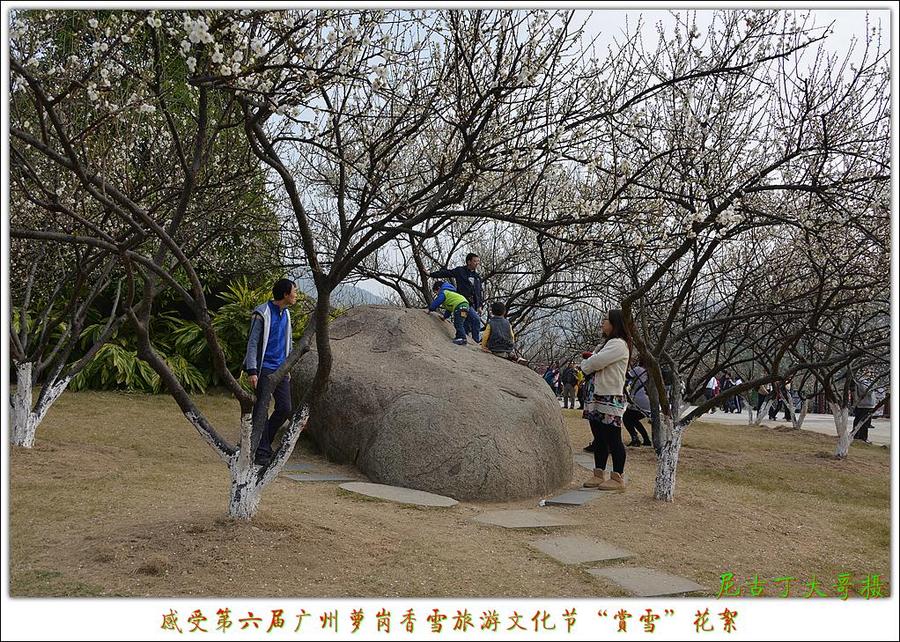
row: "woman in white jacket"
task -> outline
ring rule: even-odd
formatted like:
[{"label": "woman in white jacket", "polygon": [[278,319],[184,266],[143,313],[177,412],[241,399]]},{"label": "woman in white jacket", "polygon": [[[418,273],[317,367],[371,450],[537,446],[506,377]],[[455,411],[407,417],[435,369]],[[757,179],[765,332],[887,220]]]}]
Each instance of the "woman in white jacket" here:
[{"label": "woman in white jacket", "polygon": [[[626,452],[621,436],[622,418],[627,406],[624,391],[625,380],[631,352],[631,338],[627,330],[620,310],[610,310],[603,322],[602,331],[607,340],[602,349],[598,346],[592,355],[582,361],[581,368],[585,375],[590,375],[590,382],[586,391],[584,417],[589,421],[593,437],[595,466],[592,477],[583,487],[622,492],[625,487],[623,477]],[[613,462],[613,470],[608,480],[604,469],[611,454]]]}]

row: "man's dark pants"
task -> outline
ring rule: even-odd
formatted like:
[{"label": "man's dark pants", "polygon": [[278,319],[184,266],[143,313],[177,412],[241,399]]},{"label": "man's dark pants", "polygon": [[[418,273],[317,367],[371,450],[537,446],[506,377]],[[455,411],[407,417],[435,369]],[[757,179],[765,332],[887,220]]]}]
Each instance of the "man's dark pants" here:
[{"label": "man's dark pants", "polygon": [[[275,388],[272,395],[275,402],[275,408],[273,414],[268,418],[265,429],[260,440],[256,455],[263,458],[272,458],[272,442],[278,430],[290,416],[292,412],[289,375],[286,375]],[[263,381],[272,375],[275,371],[264,367],[260,372],[257,386],[258,390]],[[260,403],[259,398],[256,403]]]}]

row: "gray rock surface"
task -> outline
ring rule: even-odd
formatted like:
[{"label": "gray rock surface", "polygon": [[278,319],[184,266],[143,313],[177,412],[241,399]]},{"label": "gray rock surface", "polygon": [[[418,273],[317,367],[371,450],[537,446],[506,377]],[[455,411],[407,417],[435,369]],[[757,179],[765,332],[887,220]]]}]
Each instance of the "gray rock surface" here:
[{"label": "gray rock surface", "polygon": [[[572,453],[558,403],[541,377],[528,368],[485,353],[477,345],[454,346],[452,325],[424,311],[383,306],[360,306],[333,321],[330,332],[334,361],[329,388],[320,412],[314,413],[306,429],[331,461],[354,464],[373,481],[427,491],[460,499],[503,500],[547,495],[572,481]],[[293,385],[300,390],[310,382],[315,371],[316,351],[304,356],[293,375]]]}]

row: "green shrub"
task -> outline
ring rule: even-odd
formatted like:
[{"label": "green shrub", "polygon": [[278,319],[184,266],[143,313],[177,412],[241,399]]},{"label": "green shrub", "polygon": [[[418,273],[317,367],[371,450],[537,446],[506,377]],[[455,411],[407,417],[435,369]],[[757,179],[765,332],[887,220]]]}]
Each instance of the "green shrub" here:
[{"label": "green shrub", "polygon": [[[223,383],[213,366],[211,351],[202,328],[194,321],[181,318],[171,311],[158,313],[151,321],[151,336],[154,348],[167,363],[183,387],[190,392],[203,392],[209,387]],[[70,382],[71,390],[121,390],[157,393],[162,392],[162,381],[149,365],[137,358],[136,336],[126,323],[99,351],[81,373]],[[220,297],[224,303],[211,314],[212,324],[222,348],[229,371],[250,391],[249,384],[241,372],[252,310],[272,296],[269,283],[254,285],[245,277],[240,277],[229,284]],[[292,320],[292,336],[295,341],[301,336],[308,320],[309,298],[301,293],[296,304],[290,308]],[[81,335],[82,349],[86,350],[103,330],[104,321],[99,319],[84,329]]]}]

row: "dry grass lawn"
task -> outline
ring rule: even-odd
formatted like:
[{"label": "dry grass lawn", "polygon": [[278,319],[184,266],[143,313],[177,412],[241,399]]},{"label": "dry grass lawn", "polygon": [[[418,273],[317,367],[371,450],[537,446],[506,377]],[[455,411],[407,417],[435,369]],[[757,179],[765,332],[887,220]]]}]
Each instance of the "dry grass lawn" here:
[{"label": "dry grass lawn", "polygon": [[[496,508],[536,508],[537,498],[502,505],[465,502],[452,509],[424,509],[362,499],[340,490],[336,483],[302,483],[280,478],[264,494],[260,512],[251,524],[226,519],[228,471],[183,418],[170,397],[88,392],[65,394],[46,416],[33,450],[12,448],[10,466],[10,575],[12,596],[436,596],[583,597],[624,595],[615,585],[593,578],[580,567],[567,567],[528,548],[527,541],[549,534],[550,530],[511,531],[475,523],[472,517]],[[854,444],[846,462],[828,459],[834,438],[807,432],[698,423],[688,429],[680,463],[675,503],[665,504],[652,499],[655,462],[652,449],[628,449],[629,490],[576,508],[556,508],[582,523],[561,532],[600,538],[636,553],[633,563],[688,577],[717,592],[721,573],[732,572],[737,578],[793,576],[804,582],[814,574],[829,588],[838,573],[849,572],[857,579],[877,572],[887,583],[890,569],[890,457],[888,449]],[[236,404],[225,396],[207,395],[199,401],[216,425],[236,427]],[[574,411],[564,411],[574,451],[589,442],[589,429]],[[303,443],[293,457],[338,472],[342,467],[327,463]],[[573,488],[589,475],[577,465]]]}]

